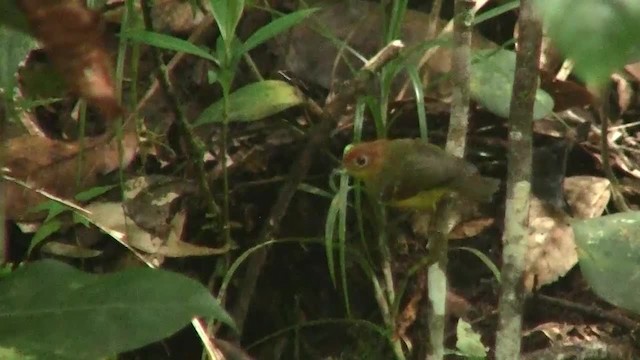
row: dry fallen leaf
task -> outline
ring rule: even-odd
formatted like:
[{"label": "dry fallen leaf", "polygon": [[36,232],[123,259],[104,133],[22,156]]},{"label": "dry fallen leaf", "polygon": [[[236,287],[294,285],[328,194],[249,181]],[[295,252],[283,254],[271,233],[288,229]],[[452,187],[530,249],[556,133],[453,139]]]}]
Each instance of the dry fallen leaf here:
[{"label": "dry fallen leaf", "polygon": [[25,14],[32,32],[43,45],[52,62],[58,71],[64,78],[72,91],[85,98],[92,105],[99,109],[106,119],[113,119],[122,114],[122,109],[117,98],[112,77],[112,62],[104,42],[104,22],[99,14],[87,8],[84,0],[49,1],[35,0],[19,0],[18,3]]},{"label": "dry fallen leaf", "polygon": [[[330,89],[333,82],[350,78],[351,71],[347,63],[355,70],[362,66],[361,60],[332,40],[326,34],[341,40],[365,58],[372,56],[382,45],[384,23],[386,14],[379,4],[367,1],[358,0],[346,2],[321,1],[313,4],[322,8],[303,23],[294,27],[276,50],[280,54],[285,67],[304,80]],[[427,13],[413,10],[407,10],[400,30],[402,39],[408,49],[424,43],[431,18]],[[448,96],[451,88],[449,81],[441,76],[451,69],[451,47],[443,46],[434,53],[426,65],[426,70],[432,75],[431,79],[442,77],[439,88],[434,90],[435,95]],[[478,33],[474,33],[472,43],[473,48],[492,48],[496,46]],[[443,28],[445,22],[440,22],[439,29]]]},{"label": "dry fallen leaf", "polygon": [[[42,219],[45,214],[41,212],[29,212],[29,209],[46,200],[44,196],[37,193],[32,189],[42,189],[58,197],[70,199],[79,192],[95,185],[99,175],[113,171],[120,166],[120,161],[117,140],[107,141],[106,137],[86,139],[83,149],[78,142],[64,142],[36,136],[28,135],[11,139],[3,143],[0,152],[4,155],[6,175],[25,182],[33,188],[29,189],[12,182],[5,181],[3,188],[6,204],[6,219],[21,221],[36,221]],[[132,132],[125,135],[123,140],[123,166],[127,166],[132,160],[137,152],[137,135]]]},{"label": "dry fallen leaf", "polygon": [[566,200],[572,211],[572,215],[577,218],[586,219],[597,217],[601,215],[606,207],[611,196],[610,185],[610,181],[605,178],[589,176],[575,176],[564,179],[564,188]]},{"label": "dry fallen leaf", "polygon": [[[526,254],[525,287],[529,290],[551,283],[563,276],[576,264],[578,259],[574,239],[573,231],[569,223],[571,218],[564,210],[554,208],[534,197],[531,201],[529,216],[529,233],[528,250]],[[608,179],[586,176],[577,176],[564,179],[564,186],[565,196],[574,216],[578,218],[593,218],[602,214],[610,197],[609,184]]]},{"label": "dry fallen leaf", "polygon": [[90,258],[100,256],[103,252],[100,250],[91,249],[80,245],[65,243],[66,242],[52,240],[44,243],[40,249],[41,252],[58,256],[69,258],[74,258],[79,259]]},{"label": "dry fallen leaf", "polygon": [[473,237],[479,234],[494,223],[494,218],[490,218],[486,217],[486,218],[473,219],[459,224],[455,227],[449,235],[449,240],[455,240],[468,238]]},{"label": "dry fallen leaf", "polygon": [[563,211],[550,208],[547,204],[532,196],[529,213],[529,234],[528,247],[525,259],[525,287],[529,290],[551,283],[567,273],[577,262],[577,256],[572,229],[569,224],[570,217]]},{"label": "dry fallen leaf", "polygon": [[85,208],[92,214],[87,217],[106,228],[125,234],[125,240],[129,245],[152,255],[171,257],[204,256],[220,254],[229,251],[225,249],[222,250],[200,246],[188,243],[181,240],[185,218],[185,212],[181,211],[174,216],[169,225],[169,233],[162,237],[151,233],[141,228],[130,218],[125,213],[121,203],[109,202],[95,203],[90,204]]}]

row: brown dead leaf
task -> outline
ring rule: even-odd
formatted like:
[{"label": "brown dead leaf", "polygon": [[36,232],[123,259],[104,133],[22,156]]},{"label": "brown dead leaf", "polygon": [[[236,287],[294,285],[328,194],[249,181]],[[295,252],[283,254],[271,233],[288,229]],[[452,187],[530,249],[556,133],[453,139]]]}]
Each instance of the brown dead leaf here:
[{"label": "brown dead leaf", "polygon": [[[280,54],[285,67],[304,80],[330,89],[335,81],[345,80],[350,77],[351,69],[359,69],[363,61],[337,44],[324,34],[328,34],[345,42],[360,55],[366,58],[371,56],[382,47],[382,34],[385,17],[384,9],[376,2],[357,0],[355,1],[321,1],[313,4],[323,9],[310,16],[308,21],[296,26],[288,33],[288,37],[279,45],[283,48],[276,49]],[[412,10],[407,10],[401,26],[401,39],[409,49],[423,43],[431,19],[429,15],[423,12]],[[426,70],[431,74],[430,79],[442,78],[451,68],[451,48],[443,46],[434,53],[426,65]],[[472,43],[473,48],[491,48],[496,46],[478,33],[474,33]],[[448,81],[442,81],[440,88],[433,90],[437,97],[448,96],[451,87]],[[442,28],[445,22],[441,22],[438,27]]]},{"label": "brown dead leaf", "polygon": [[541,72],[541,88],[552,96],[554,103],[554,112],[558,112],[577,107],[585,107],[594,103],[593,96],[585,86],[569,80],[557,80],[553,73]]},{"label": "brown dead leaf", "polygon": [[104,42],[104,24],[100,15],[88,9],[83,0],[19,0],[18,2],[28,21],[32,33],[41,42],[55,67],[64,78],[72,91],[85,98],[92,105],[99,109],[106,119],[113,119],[122,114],[122,109],[117,99],[112,78],[112,62]]},{"label": "brown dead leaf", "polygon": [[640,62],[636,62],[636,63],[629,64],[624,67],[625,70],[632,76],[633,76],[636,81],[640,81]]},{"label": "brown dead leaf", "polygon": [[[56,196],[69,199],[79,192],[96,184],[98,176],[112,171],[118,168],[120,164],[117,140],[107,141],[106,137],[87,139],[83,150],[78,142],[63,142],[35,136],[28,135],[11,139],[2,144],[0,151],[5,158],[6,175],[25,182],[34,188],[29,189],[12,182],[5,181],[3,188],[6,204],[6,217],[11,220],[24,221],[37,221],[47,214],[30,212],[28,210],[47,199],[43,196],[37,193],[32,189],[42,189]],[[137,135],[132,132],[125,135],[123,143],[123,166],[129,165],[137,152]],[[79,167],[80,154],[82,154],[82,166]]]},{"label": "brown dead leaf", "polygon": [[91,249],[80,245],[66,243],[62,241],[48,241],[41,246],[40,252],[53,255],[69,258],[83,259],[96,257],[101,255],[103,252],[100,250]]},{"label": "brown dead leaf", "polygon": [[524,280],[526,289],[531,290],[556,281],[559,277],[564,276],[577,262],[577,254],[574,241],[573,231],[569,224],[570,217],[561,210],[554,209],[535,197],[531,197],[529,214],[529,225],[528,248],[525,258],[525,273]]},{"label": "brown dead leaf", "polygon": [[131,219],[125,213],[121,203],[109,202],[104,203],[94,203],[90,204],[85,208],[91,213],[88,217],[93,221],[110,230],[125,234],[125,240],[127,244],[137,249],[156,256],[161,263],[162,260],[158,257],[172,257],[205,256],[220,254],[228,251],[228,249],[217,249],[200,246],[185,242],[181,240],[182,234],[184,228],[185,212],[181,211],[174,216],[169,225],[169,232],[163,237],[151,233],[141,228]]},{"label": "brown dead leaf", "polygon": [[455,240],[468,238],[473,237],[479,234],[494,223],[494,218],[478,218],[480,219],[475,219],[458,224],[452,231],[449,235],[449,240]]},{"label": "brown dead leaf", "polygon": [[627,111],[632,105],[632,100],[635,95],[635,91],[631,82],[624,77],[616,73],[611,75],[611,79],[616,85],[617,104],[619,109],[617,113],[623,113]]},{"label": "brown dead leaf", "polygon": [[193,6],[192,2],[179,0],[155,0],[151,15],[153,22],[153,26],[156,31],[161,31],[179,33],[185,34],[191,31],[204,19],[204,15],[201,10]]},{"label": "brown dead leaf", "polygon": [[[529,216],[529,233],[528,250],[526,255],[525,286],[529,290],[551,283],[563,276],[577,263],[577,254],[575,246],[573,230],[569,224],[570,218],[564,211],[554,208],[534,197],[531,200]],[[587,176],[576,176],[564,179],[564,188],[565,196],[574,216],[583,219],[600,216],[604,210],[610,198],[609,180],[602,178]]]},{"label": "brown dead leaf", "polygon": [[565,177],[564,184],[565,197],[572,210],[573,217],[583,219],[587,219],[597,217],[601,215],[606,207],[611,196],[610,181],[605,178],[589,176],[575,176],[566,178]]},{"label": "brown dead leaf", "polygon": [[412,292],[406,305],[399,315],[397,321],[394,337],[401,339],[410,350],[413,344],[407,334],[408,329],[415,321],[420,310],[420,303],[426,293],[426,276],[425,272],[418,273],[415,287]]},{"label": "brown dead leaf", "polygon": [[[151,15],[154,31],[172,33],[185,34],[190,32],[201,23],[205,16],[199,7],[193,6],[193,2],[181,0],[155,0],[151,11]],[[126,7],[124,0],[107,0],[108,8],[103,15],[106,21],[114,23],[121,23]],[[135,1],[135,9],[141,12],[139,1]]]},{"label": "brown dead leaf", "polygon": [[145,230],[162,238],[167,237],[171,229],[171,221],[182,207],[180,202],[184,195],[194,193],[196,189],[195,185],[181,179],[158,175],[142,176],[129,180],[125,185],[127,191],[125,194],[126,200],[124,206],[126,214],[140,227]]}]

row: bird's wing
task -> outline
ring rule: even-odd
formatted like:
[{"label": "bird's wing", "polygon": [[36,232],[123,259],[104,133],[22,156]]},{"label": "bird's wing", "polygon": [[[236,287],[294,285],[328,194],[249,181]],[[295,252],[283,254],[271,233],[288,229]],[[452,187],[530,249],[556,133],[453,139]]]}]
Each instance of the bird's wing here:
[{"label": "bird's wing", "polygon": [[470,172],[476,171],[474,167],[463,160],[445,152],[433,145],[421,143],[418,143],[413,150],[419,150],[411,152],[402,158],[396,159],[401,165],[396,168],[402,169],[395,172],[389,179],[386,184],[382,184],[381,189],[381,196],[384,201],[398,200],[407,199],[421,192],[452,185],[459,178],[465,176]]}]

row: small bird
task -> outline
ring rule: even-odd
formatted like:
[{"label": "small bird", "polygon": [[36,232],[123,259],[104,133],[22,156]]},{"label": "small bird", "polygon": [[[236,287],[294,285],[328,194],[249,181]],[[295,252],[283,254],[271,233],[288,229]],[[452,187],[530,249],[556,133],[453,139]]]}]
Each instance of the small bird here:
[{"label": "small bird", "polygon": [[440,148],[421,139],[404,139],[388,140],[384,139],[345,147],[342,163],[348,174],[364,182],[368,192],[390,206],[419,210],[433,210],[443,195],[454,192],[466,199],[483,203],[490,201],[493,194],[498,190],[499,180],[481,176],[475,166],[460,158],[446,152]]}]

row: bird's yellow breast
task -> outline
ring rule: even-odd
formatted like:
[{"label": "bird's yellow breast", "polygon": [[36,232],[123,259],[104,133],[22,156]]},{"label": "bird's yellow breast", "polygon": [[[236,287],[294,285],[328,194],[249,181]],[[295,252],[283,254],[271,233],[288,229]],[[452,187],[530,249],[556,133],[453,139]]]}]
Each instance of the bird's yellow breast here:
[{"label": "bird's yellow breast", "polygon": [[442,197],[446,194],[452,190],[443,187],[439,187],[424,191],[422,191],[411,197],[405,199],[397,200],[391,200],[389,203],[390,206],[401,208],[409,208],[419,210],[434,210],[437,204]]}]

